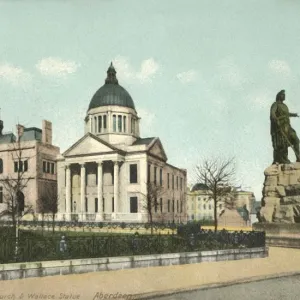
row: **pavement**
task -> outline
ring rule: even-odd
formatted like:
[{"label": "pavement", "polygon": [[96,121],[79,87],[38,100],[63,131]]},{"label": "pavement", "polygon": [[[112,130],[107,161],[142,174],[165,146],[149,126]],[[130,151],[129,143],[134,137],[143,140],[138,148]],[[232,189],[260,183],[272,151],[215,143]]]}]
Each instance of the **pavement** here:
[{"label": "pavement", "polygon": [[81,299],[85,300],[108,299],[149,299],[159,295],[166,295],[178,293],[184,291],[190,291],[215,287],[229,286],[233,284],[264,280],[268,278],[276,278],[280,277],[300,274],[300,249],[282,248],[271,247],[269,250],[269,257],[265,258],[247,259],[232,261],[210,262],[204,262],[196,264],[129,269],[82,274],[46,277],[40,278],[32,278],[8,281],[0,281],[0,299],[21,299],[25,300],[30,299]]}]

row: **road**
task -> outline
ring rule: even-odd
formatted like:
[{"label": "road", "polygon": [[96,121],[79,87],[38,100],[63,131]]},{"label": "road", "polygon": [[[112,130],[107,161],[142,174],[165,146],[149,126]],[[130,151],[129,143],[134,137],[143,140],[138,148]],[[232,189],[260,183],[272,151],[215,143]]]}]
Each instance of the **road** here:
[{"label": "road", "polygon": [[273,279],[256,282],[235,285],[226,287],[209,289],[207,290],[201,290],[173,295],[170,296],[153,298],[159,300],[193,300],[197,299],[206,300],[231,300],[235,299],[252,300],[296,300],[300,299],[300,276],[292,276],[290,277],[284,277],[276,279]]}]

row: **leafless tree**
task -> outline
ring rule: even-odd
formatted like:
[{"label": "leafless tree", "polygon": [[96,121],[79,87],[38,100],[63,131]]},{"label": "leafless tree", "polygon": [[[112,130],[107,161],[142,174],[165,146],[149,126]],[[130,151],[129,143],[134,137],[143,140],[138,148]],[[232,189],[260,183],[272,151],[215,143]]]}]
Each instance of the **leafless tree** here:
[{"label": "leafless tree", "polygon": [[57,186],[56,182],[52,181],[46,181],[41,184],[41,186],[40,195],[38,205],[38,211],[41,213],[42,217],[42,221],[44,221],[44,218],[45,214],[49,214],[51,218],[52,224],[52,231],[54,234],[55,228],[55,218],[58,210],[58,206],[59,198],[57,191]]},{"label": "leafless tree", "polygon": [[233,207],[234,203],[235,196],[234,195],[235,191],[234,186],[235,167],[234,158],[213,158],[209,159],[204,159],[201,164],[197,165],[195,169],[195,173],[196,177],[198,183],[204,183],[208,189],[209,195],[209,199],[212,199],[214,203],[214,228],[217,232],[218,222],[218,216],[217,214],[218,204],[222,202],[229,208],[229,206]]},{"label": "leafless tree", "polygon": [[148,216],[148,220],[150,224],[151,230],[151,234],[153,234],[153,213],[157,211],[159,207],[158,199],[164,194],[163,188],[161,185],[157,185],[153,182],[147,182],[147,194],[143,195],[145,200],[142,205],[143,207],[147,212]]}]

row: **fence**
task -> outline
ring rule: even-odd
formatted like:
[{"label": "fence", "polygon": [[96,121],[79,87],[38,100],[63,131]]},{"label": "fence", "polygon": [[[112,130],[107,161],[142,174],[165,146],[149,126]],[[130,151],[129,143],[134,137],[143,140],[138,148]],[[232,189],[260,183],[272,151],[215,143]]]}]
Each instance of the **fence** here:
[{"label": "fence", "polygon": [[30,236],[25,234],[21,234],[19,240],[19,245],[17,258],[15,258],[15,240],[11,237],[3,237],[0,246],[0,262],[5,263],[17,261],[22,262],[51,260],[105,257],[167,253],[190,252],[195,251],[261,247],[265,246],[265,232],[229,232],[224,230],[219,232],[200,230],[199,234],[192,234],[184,237],[176,235],[141,235],[137,234],[131,235],[113,235],[101,236],[97,235],[85,236],[71,236],[62,238],[55,235],[51,236],[44,236],[40,234]]}]

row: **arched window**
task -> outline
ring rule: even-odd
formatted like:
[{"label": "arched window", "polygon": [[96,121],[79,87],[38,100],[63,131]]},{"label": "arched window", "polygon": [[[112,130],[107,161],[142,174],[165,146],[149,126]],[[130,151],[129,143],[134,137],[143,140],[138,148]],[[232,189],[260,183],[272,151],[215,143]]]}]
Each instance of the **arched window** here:
[{"label": "arched window", "polygon": [[116,115],[113,115],[113,132],[116,132]]},{"label": "arched window", "polygon": [[98,132],[101,132],[102,130],[102,117],[100,116],[98,116]]},{"label": "arched window", "polygon": [[107,127],[107,117],[105,114],[103,117],[103,129],[106,129]]},{"label": "arched window", "polygon": [[3,161],[4,160],[0,159],[0,173],[3,173]]},{"label": "arched window", "polygon": [[97,131],[97,117],[94,117],[94,133],[98,132]]},{"label": "arched window", "polygon": [[206,204],[204,204],[203,207],[204,211],[206,208]]},{"label": "arched window", "polygon": [[134,120],[135,119],[131,118],[131,132],[133,135],[135,131],[134,130]]},{"label": "arched window", "polygon": [[118,115],[118,132],[122,132],[122,116],[120,115]]},{"label": "arched window", "polygon": [[126,116],[123,116],[123,124],[124,132],[126,132]]}]

